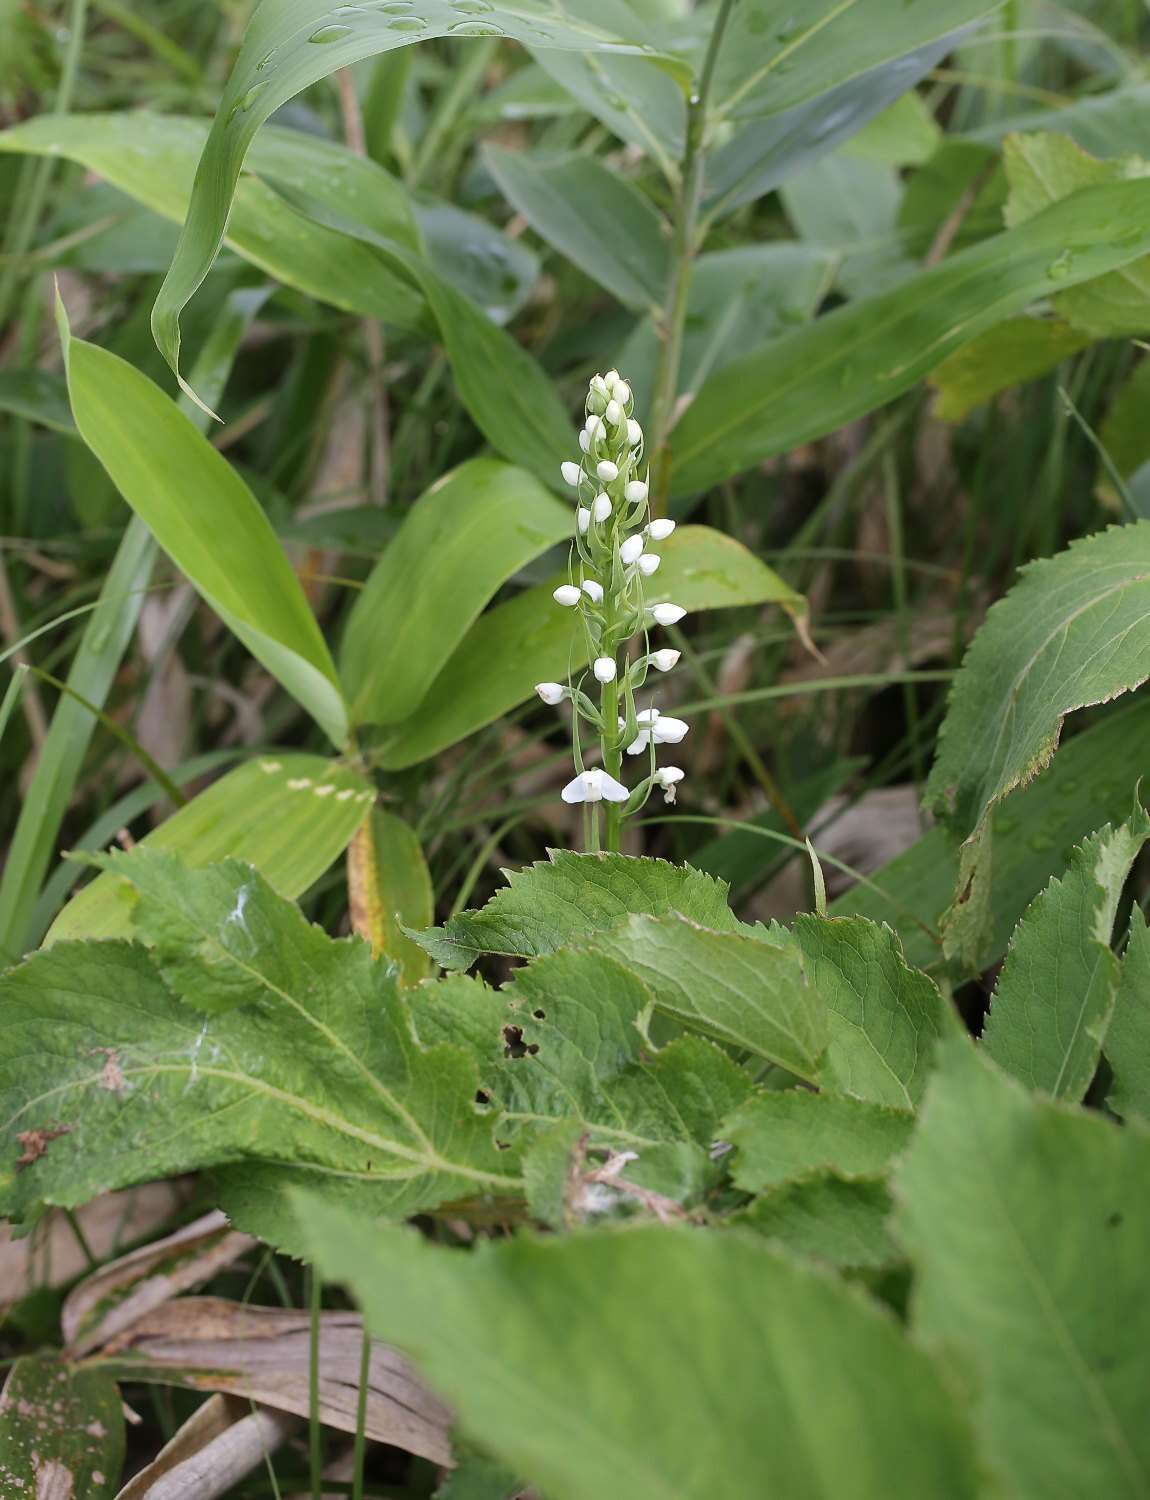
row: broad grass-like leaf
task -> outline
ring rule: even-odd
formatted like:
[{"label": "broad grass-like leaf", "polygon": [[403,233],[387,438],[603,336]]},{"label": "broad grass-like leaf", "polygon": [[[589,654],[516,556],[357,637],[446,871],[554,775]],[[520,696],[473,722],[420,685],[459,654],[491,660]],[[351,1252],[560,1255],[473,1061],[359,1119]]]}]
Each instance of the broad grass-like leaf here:
[{"label": "broad grass-like leaf", "polygon": [[282,1198],[286,1181],[306,1181],[375,1212],[403,1217],[457,1196],[515,1193],[519,1185],[474,1101],[478,1083],[475,1061],[456,1045],[420,1046],[389,970],[357,939],[335,941],[311,925],[249,866],[233,861],[192,872],[167,853],[139,849],[110,861],[135,887],[134,923],[156,952],[127,942],[59,943],[2,976],[0,994],[6,1020],[0,1047],[0,1115],[7,1144],[0,1196],[18,1217],[43,1200],[74,1206],[104,1189],[197,1168],[243,1161],[243,1180]]},{"label": "broad grass-like leaf", "polygon": [[1150,675],[1150,522],[1141,521],[1080,539],[1055,557],[1029,564],[1007,596],[994,605],[970,647],[954,683],[934,765],[924,793],[929,807],[947,814],[956,830],[964,835],[980,827],[993,805],[1045,767],[1055,752],[1065,715],[1077,709],[1108,700],[1135,688]]},{"label": "broad grass-like leaf", "polygon": [[1052,880],[1022,917],[1001,972],[982,1033],[982,1048],[1002,1067],[1030,1088],[1075,1102],[1084,1096],[1097,1068],[1119,985],[1120,964],[1110,945],[1119,899],[1133,863],[1150,833],[1150,821],[1140,806],[1131,820],[1115,829],[1102,829],[1078,849],[1065,876]]},{"label": "broad grass-like leaf", "polygon": [[828,1041],[819,1081],[824,1089],[911,1111],[920,1100],[932,1066],[935,1043],[957,1024],[932,979],[907,965],[897,937],[891,929],[859,918],[822,919],[805,915],[795,923],[795,936],[812,989],[827,1006]]},{"label": "broad grass-like leaf", "polygon": [[[967,1500],[978,1490],[971,1442],[932,1364],[886,1313],[835,1281],[776,1254],[752,1235],[651,1227],[480,1243],[472,1255],[437,1249],[409,1231],[380,1229],[347,1213],[323,1213],[316,1202],[299,1194],[298,1209],[305,1234],[325,1278],[347,1282],[361,1299],[370,1328],[409,1351],[431,1384],[457,1409],[463,1428],[555,1500],[599,1500],[611,1494],[654,1500],[762,1500],[765,1474],[775,1492],[799,1500],[886,1500],[892,1493]],[[818,1410],[816,1437],[794,1419],[797,1410]]]},{"label": "broad grass-like leaf", "polygon": [[841,1271],[879,1271],[897,1263],[902,1257],[887,1228],[892,1203],[886,1184],[868,1178],[849,1180],[824,1172],[769,1192],[733,1216],[731,1222],[754,1230],[773,1244],[795,1254],[831,1264]]},{"label": "broad grass-like leaf", "polygon": [[614,930],[591,938],[596,948],[609,954],[643,980],[659,1010],[685,1026],[776,1064],[811,1082],[818,1079],[828,1039],[828,1014],[823,999],[809,979],[795,949],[738,932],[711,931],[679,916],[634,916]]},{"label": "broad grass-like leaf", "polygon": [[1085,1496],[1144,1497],[1150,1487],[1150,1428],[1145,1421],[1144,1395],[1150,1374],[1150,1306],[1143,1295],[1150,1234],[1150,1133],[1028,1094],[978,1055],[968,1040],[947,1042],[925,1103],[918,1131],[896,1179],[896,1234],[910,1250],[916,1269],[911,1321],[920,1338],[950,1355],[974,1398],[975,1425],[988,1463],[1012,1494],[1072,1500]]},{"label": "broad grass-like leaf", "polygon": [[348,728],[347,714],[328,649],[300,585],[264,512],[238,475],[171,400],[135,368],[104,349],[71,337],[60,305],[60,318],[73,411],[79,430],[124,497],[201,594],[258,659],[315,719],[338,747],[343,745]]},{"label": "broad grass-like leaf", "polygon": [[[313,83],[359,60],[436,36],[466,37],[504,34],[533,47],[546,46],[583,52],[601,50],[641,56],[642,26],[627,8],[599,6],[610,15],[606,27],[587,19],[588,6],[570,14],[529,0],[521,0],[512,8],[496,3],[479,19],[446,0],[420,0],[402,15],[357,6],[335,16],[325,0],[291,0],[290,4],[261,3],[251,19],[201,158],[180,244],[153,311],[153,328],[159,348],[174,369],[179,368],[179,314],[206,276],[221,243],[234,190],[247,153],[259,129],[271,113]],[[686,83],[690,73],[686,65],[666,56],[664,63]],[[628,36],[611,29],[616,20],[631,30]]]},{"label": "broad grass-like leaf", "polygon": [[572,511],[525,471],[488,459],[474,459],[440,480],[413,505],[355,602],[339,656],[341,672],[356,723],[389,724],[410,716],[431,688],[436,677],[498,588],[528,561],[572,534]]},{"label": "broad grass-like leaf", "polygon": [[[409,720],[395,727],[379,746],[378,761],[385,769],[400,769],[420,762],[497,719],[532,696],[535,682],[564,679],[587,664],[586,644],[569,611],[556,607],[551,591],[568,580],[565,572],[486,612],[466,636],[429,689],[422,705]],[[805,627],[806,601],[739,542],[707,527],[681,527],[660,549],[665,561],[657,574],[644,585],[647,604],[670,600],[689,610],[716,609],[776,602],[791,615],[800,631]]]},{"label": "broad grass-like leaf", "polygon": [[487,147],[483,159],[509,203],[526,218],[540,236],[624,304],[643,312],[658,306],[667,282],[670,262],[669,242],[660,216],[647,197],[620,176],[587,155],[570,155],[562,158],[538,159],[524,152]]},{"label": "broad grass-like leaf", "polygon": [[1072,284],[1097,278],[1150,252],[1150,182],[1131,181],[1083,189],[1024,224],[956,254],[888,291],[858,300],[728,366],[706,382],[674,430],[673,494],[688,497],[773,455],[824,434],[902,394],[953,351],[989,327]]},{"label": "broad grass-like leaf", "polygon": [[[201,868],[228,857],[252,864],[275,891],[291,900],[303,894],[342,853],[375,797],[371,786],[351,768],[315,755],[284,753],[259,757],[225,775],[143,838],[139,846],[175,854],[190,868]],[[109,869],[78,893],[59,915],[45,939],[46,945],[61,940],[100,939],[131,936],[131,917],[121,877]]]},{"label": "broad grass-like leaf", "polygon": [[484,953],[530,958],[549,953],[626,922],[632,914],[679,914],[713,930],[734,930],[738,924],[727,904],[725,884],[684,865],[612,854],[581,854],[552,849],[548,860],[517,871],[505,871],[508,885],[496,893],[481,910],[460,913],[442,926],[418,934],[418,941],[445,969],[466,970]]},{"label": "broad grass-like leaf", "polygon": [[1131,912],[1129,937],[1121,968],[1121,974],[1113,1015],[1104,1046],[1105,1055],[1113,1071],[1113,1082],[1107,1097],[1107,1105],[1124,1118],[1135,1116],[1150,1124],[1150,932],[1140,908],[1136,904]]},{"label": "broad grass-like leaf", "polygon": [[1091,335],[1059,319],[1022,316],[999,324],[954,353],[930,375],[930,384],[938,393],[934,408],[936,415],[950,421],[961,421],[969,412],[1001,391],[1044,375],[1091,342]]},{"label": "broad grass-like leaf", "polygon": [[6,1494],[34,1500],[109,1500],[117,1492],[124,1451],[123,1405],[113,1378],[98,1370],[73,1367],[48,1354],[19,1359],[9,1371],[0,1400],[0,1481]]},{"label": "broad grass-like leaf", "polygon": [[875,1177],[886,1172],[894,1158],[906,1147],[911,1135],[914,1119],[906,1112],[848,1097],[792,1089],[761,1094],[746,1103],[721,1126],[721,1136],[737,1149],[731,1172],[736,1185],[749,1192],[762,1192],[819,1172],[833,1171],[842,1178]]},{"label": "broad grass-like leaf", "polygon": [[394,814],[377,808],[360,824],[348,852],[348,889],[353,929],[372,944],[373,950],[399,965],[399,983],[410,988],[430,976],[432,966],[428,955],[407,934],[406,928],[423,928],[434,920],[434,894],[430,874],[417,834],[410,824]]},{"label": "broad grass-like leaf", "polygon": [[59,376],[40,370],[11,370],[0,372],[0,412],[5,412],[63,433],[74,434],[75,428],[68,403],[66,385]]}]

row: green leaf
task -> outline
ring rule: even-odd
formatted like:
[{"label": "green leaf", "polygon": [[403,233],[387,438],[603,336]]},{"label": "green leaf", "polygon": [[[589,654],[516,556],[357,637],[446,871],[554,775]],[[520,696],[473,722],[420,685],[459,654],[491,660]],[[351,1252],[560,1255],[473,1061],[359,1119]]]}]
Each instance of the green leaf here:
[{"label": "green leaf", "polygon": [[63,433],[74,434],[75,429],[68,403],[66,385],[60,377],[41,370],[12,370],[0,372],[0,411]]},{"label": "green leaf", "polygon": [[75,1367],[47,1354],[18,1359],[10,1370],[0,1400],[0,1480],[10,1496],[26,1496],[28,1500],[71,1500],[109,1500],[117,1493],[124,1454],[124,1426],[123,1405],[115,1381],[99,1369]]},{"label": "green leaf", "polygon": [[1108,827],[1093,835],[1077,852],[1064,878],[1052,880],[1022,918],[1001,971],[982,1034],[982,1047],[1000,1066],[1027,1086],[1073,1102],[1083,1098],[1097,1068],[1118,988],[1120,965],[1110,946],[1119,899],[1134,861],[1150,833],[1150,821],[1140,806],[1130,821],[1113,830]]},{"label": "green leaf", "polygon": [[932,115],[929,105],[922,95],[914,92],[906,92],[852,136],[846,149],[851,155],[902,167],[924,165],[943,142],[944,134]]},{"label": "green leaf", "polygon": [[731,1217],[731,1223],[750,1228],[776,1246],[805,1257],[829,1263],[840,1270],[882,1270],[895,1264],[902,1258],[885,1225],[891,1210],[890,1194],[884,1183],[867,1179],[847,1180],[827,1172],[770,1192]]},{"label": "green leaf", "polygon": [[[408,822],[389,812],[376,808],[358,830],[349,855],[348,882],[354,929],[362,936],[369,936],[377,950],[399,966],[399,982],[408,989],[431,975],[432,966],[427,954],[407,934],[407,929],[425,927],[434,920],[434,893],[428,867],[416,832]],[[368,932],[359,924],[356,900],[366,901],[368,908],[364,915]],[[367,869],[357,869],[359,859],[366,861]]]},{"label": "green leaf", "polygon": [[[253,865],[276,892],[291,900],[303,894],[343,852],[375,795],[368,782],[348,767],[312,754],[284,753],[251,761],[222,777],[142,839],[139,846],[176,855],[190,868],[201,868],[228,857]],[[46,945],[63,940],[100,939],[131,936],[131,918],[121,877],[108,870],[78,893],[57,918],[44,941]]]},{"label": "green leaf", "polygon": [[[383,1231],[347,1213],[326,1214],[301,1194],[296,1209],[324,1278],[350,1283],[374,1332],[403,1346],[459,1414],[463,1428],[554,1500],[600,1500],[607,1495],[641,1496],[645,1500],[761,1500],[765,1474],[775,1492],[799,1500],[886,1500],[891,1494],[971,1498],[978,1489],[969,1439],[933,1366],[887,1314],[824,1274],[778,1256],[753,1235],[650,1227],[482,1243],[470,1255],[435,1248],[409,1231]],[[814,1437],[794,1416],[802,1410],[819,1414]]]},{"label": "green leaf", "polygon": [[1128,478],[1150,459],[1150,431],[1145,420],[1145,412],[1150,401],[1150,359],[1142,359],[1114,394],[1099,433],[1101,443],[1121,475]]},{"label": "green leaf", "polygon": [[73,411],[80,433],[125,498],[201,594],[258,659],[307,710],[338,746],[347,735],[347,714],[325,642],[298,581],[264,512],[238,475],[171,400],[134,367],[105,350],[70,336],[61,304],[60,315]]},{"label": "green leaf", "polygon": [[909,1113],[849,1097],[791,1089],[760,1094],[741,1107],[721,1128],[722,1136],[737,1149],[732,1173],[735,1184],[746,1191],[757,1193],[831,1170],[843,1179],[870,1178],[884,1173],[909,1142],[914,1122]]},{"label": "green leaf", "polygon": [[1150,183],[1134,180],[1088,188],[1055,205],[1023,225],[953,255],[886,292],[862,298],[736,362],[706,381],[674,430],[675,467],[671,488],[677,497],[695,494],[780,452],[827,433],[899,396],[961,345],[989,327],[1070,285],[1100,276],[1150,251]]},{"label": "green leaf", "polygon": [[1131,911],[1129,937],[1123,960],[1113,1015],[1104,1044],[1105,1056],[1113,1072],[1113,1081],[1106,1104],[1123,1118],[1139,1117],[1150,1123],[1150,933],[1141,910],[1136,904]]},{"label": "green leaf", "polygon": [[[1066,135],[1037,133],[1008,136],[1004,143],[1004,164],[1011,191],[1005,208],[1008,227],[1023,223],[1052,203],[1093,184],[1150,176],[1150,164],[1132,156],[1121,160],[1101,161],[1087,154]],[[1150,257],[1133,261],[1112,273],[1054,297],[1053,307],[1064,319],[1095,338],[1143,332],[1150,328]]]},{"label": "green leaf", "polygon": [[355,723],[388,724],[408,717],[419,705],[442,668],[497,589],[532,558],[571,535],[574,514],[528,473],[488,459],[475,459],[440,479],[409,511],[357,599],[350,616],[340,656],[341,671]]},{"label": "green leaf", "polygon": [[646,196],[620,176],[585,154],[543,160],[529,153],[486,146],[482,157],[504,196],[542,238],[624,304],[643,312],[659,305],[667,283],[670,260],[669,241],[660,216]]},{"label": "green leaf", "polygon": [[1150,1486],[1150,1431],[1144,1419],[1150,1313],[1143,1292],[1150,1237],[1150,1134],[1027,1093],[979,1056],[967,1041],[955,1039],[945,1044],[912,1146],[897,1177],[895,1231],[912,1253],[917,1274],[912,1310],[915,1333],[951,1358],[970,1390],[983,1453],[1010,1493],[1064,1500],[1085,1496],[1143,1497]]},{"label": "green leaf", "polygon": [[633,913],[658,915],[677,913],[712,929],[734,929],[738,924],[726,903],[726,885],[683,865],[613,854],[582,854],[551,849],[548,862],[541,861],[519,871],[504,871],[508,883],[480,910],[460,913],[443,926],[417,934],[418,941],[445,969],[467,970],[481,954],[492,953],[528,958],[556,951],[588,936],[623,924]]},{"label": "green leaf", "polygon": [[934,1044],[956,1024],[934,982],[926,975],[907,966],[897,936],[888,928],[853,916],[828,919],[802,915],[796,922],[794,936],[813,990],[828,1007],[829,1041],[819,1081],[823,1088],[909,1111],[920,1101],[933,1063]]},{"label": "green leaf", "polygon": [[658,1009],[686,1026],[772,1062],[809,1081],[817,1080],[828,1038],[828,1016],[820,995],[804,973],[800,956],[792,946],[780,946],[760,938],[729,931],[711,931],[679,916],[634,916],[611,932],[593,936],[594,947],[609,954],[644,981]]},{"label": "green leaf", "polygon": [[852,297],[866,296],[906,279],[916,271],[898,221],[904,190],[897,170],[884,163],[858,160],[841,151],[826,157],[783,185],[780,196],[789,220],[804,243],[836,255],[835,283]]},{"label": "green leaf", "polygon": [[[505,34],[533,47],[546,46],[579,51],[604,50],[639,56],[641,37],[636,19],[622,6],[616,14],[633,30],[627,37],[534,0],[521,0],[513,10],[497,4],[479,20],[463,15],[445,0],[422,0],[403,16],[360,8],[334,20],[327,0],[298,0],[290,7],[262,5],[252,17],[201,158],[180,243],[153,310],[153,329],[159,348],[174,370],[179,367],[180,313],[207,275],[222,241],[228,213],[245,157],[261,125],[278,108],[310,85],[362,59],[433,37]],[[661,59],[686,82],[688,70],[672,58]]]},{"label": "green leaf", "polygon": [[[567,611],[555,607],[552,590],[569,579],[564,572],[485,613],[467,635],[429,689],[421,707],[378,746],[378,762],[384,769],[395,770],[419,763],[502,716],[533,695],[535,682],[564,679],[587,663],[586,640]],[[791,615],[800,631],[805,628],[806,601],[740,543],[708,527],[682,527],[659,548],[665,561],[657,574],[644,585],[647,604],[670,600],[691,611],[776,602]]]},{"label": "green leaf", "polygon": [[992,328],[950,356],[930,375],[929,384],[939,393],[934,409],[936,415],[948,421],[961,421],[974,409],[999,393],[1048,373],[1091,342],[1091,335],[1057,319],[1025,316],[1008,320]]},{"label": "green leaf", "polygon": [[1022,570],[1019,582],[992,608],[971,644],[952,686],[936,759],[924,793],[928,807],[946,814],[958,832],[965,834],[981,826],[994,804],[1042,770],[1054,755],[1066,713],[1108,700],[1139,686],[1150,670],[1150,588],[1146,566],[1150,555],[1150,522],[1142,521],[1080,539],[1055,557],[1031,563]]},{"label": "green leaf", "polygon": [[196,872],[166,853],[139,848],[109,862],[136,890],[133,921],[157,952],[124,942],[58,943],[0,977],[6,1022],[0,1042],[0,1107],[10,1164],[23,1152],[25,1168],[0,1176],[0,1194],[19,1218],[41,1200],[75,1206],[101,1191],[184,1171],[241,1162],[240,1180],[247,1194],[282,1201],[285,1184],[304,1181],[379,1215],[403,1217],[460,1196],[521,1191],[474,1100],[479,1083],[474,1060],[457,1046],[420,1047],[389,968],[356,939],[336,941],[312,926],[249,866],[231,860]]},{"label": "green leaf", "polygon": [[[644,59],[610,53],[566,51],[542,47],[531,49],[537,64],[591,115],[599,120],[621,140],[639,148],[654,160],[667,178],[673,180],[685,145],[687,109],[682,89],[660,66]],[[588,0],[580,0],[581,8],[590,12]],[[601,0],[595,0],[595,11],[602,9]],[[613,4],[606,14],[618,13]]]}]

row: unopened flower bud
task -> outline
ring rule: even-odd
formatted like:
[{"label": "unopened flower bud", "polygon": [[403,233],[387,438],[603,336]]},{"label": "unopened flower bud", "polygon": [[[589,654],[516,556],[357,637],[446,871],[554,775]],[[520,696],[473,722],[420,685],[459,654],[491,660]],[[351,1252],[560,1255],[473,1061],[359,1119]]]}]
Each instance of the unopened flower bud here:
[{"label": "unopened flower bud", "polygon": [[643,439],[643,434],[641,426],[635,419],[631,418],[627,422],[627,436],[629,446],[633,448],[639,446]]},{"label": "unopened flower bud", "polygon": [[676,530],[676,521],[669,519],[659,519],[651,522],[647,528],[647,532],[650,538],[655,541],[665,540]]},{"label": "unopened flower bud", "polygon": [[632,565],[638,561],[643,552],[644,542],[642,536],[634,535],[625,540],[620,547],[620,558],[624,565]]},{"label": "unopened flower bud", "polygon": [[553,590],[553,597],[558,604],[567,607],[573,607],[579,603],[582,596],[581,590],[573,585],[563,585]]},{"label": "unopened flower bud", "polygon": [[661,603],[652,607],[651,612],[653,618],[660,626],[669,626],[677,624],[685,617],[686,610],[672,603]]},{"label": "unopened flower bud", "polygon": [[620,379],[616,383],[612,393],[615,400],[621,406],[625,406],[630,402],[632,393],[626,382]]},{"label": "unopened flower bud", "polygon": [[594,674],[599,682],[606,684],[615,680],[617,673],[617,664],[613,657],[602,656],[596,659],[593,665]]},{"label": "unopened flower bud", "polygon": [[617,427],[622,423],[624,419],[622,409],[617,400],[611,399],[608,404],[604,414],[605,420],[610,426]]},{"label": "unopened flower bud", "polygon": [[602,492],[594,499],[591,510],[592,519],[597,523],[601,523],[607,520],[612,512],[612,502],[607,494]]},{"label": "unopened flower bud", "polygon": [[590,437],[586,431],[581,431],[578,437],[579,445],[583,453],[588,453],[590,446]]},{"label": "unopened flower bud", "polygon": [[561,464],[561,471],[564,481],[571,486],[577,486],[580,482],[582,471],[580,465],[573,462],[568,461]]},{"label": "unopened flower bud", "polygon": [[577,511],[577,523],[579,534],[584,536],[587,532],[592,518],[592,511],[585,507],[579,507]]},{"label": "unopened flower bud", "polygon": [[598,415],[592,414],[587,420],[584,428],[590,439],[602,438],[605,434],[604,419]]},{"label": "unopened flower bud", "polygon": [[614,388],[620,379],[618,371],[611,368],[603,378],[605,386],[609,392],[613,394]]},{"label": "unopened flower bud", "polygon": [[638,560],[638,567],[643,576],[651,577],[658,569],[662,560],[659,555],[651,553],[643,553]]},{"label": "unopened flower bud", "polygon": [[[610,483],[618,478],[618,468],[614,463],[608,460],[598,462],[596,471],[600,481],[604,483]],[[573,479],[570,483],[575,483],[578,481]]]},{"label": "unopened flower bud", "polygon": [[681,652],[670,648],[664,648],[650,654],[649,661],[661,672],[666,672],[672,669],[680,659]]},{"label": "unopened flower bud", "polygon": [[607,395],[607,388],[606,383],[602,376],[596,374],[590,379],[589,386],[590,391],[596,394]]},{"label": "unopened flower bud", "polygon": [[593,603],[598,604],[602,602],[604,595],[603,587],[596,580],[584,580],[582,587],[583,591]]},{"label": "unopened flower bud", "polygon": [[648,485],[645,481],[633,480],[627,483],[624,492],[626,500],[630,503],[639,503],[645,501],[648,495]]},{"label": "unopened flower bud", "polygon": [[566,690],[561,684],[554,682],[542,682],[535,685],[535,692],[544,703],[550,706],[555,706],[562,702],[566,694]]}]

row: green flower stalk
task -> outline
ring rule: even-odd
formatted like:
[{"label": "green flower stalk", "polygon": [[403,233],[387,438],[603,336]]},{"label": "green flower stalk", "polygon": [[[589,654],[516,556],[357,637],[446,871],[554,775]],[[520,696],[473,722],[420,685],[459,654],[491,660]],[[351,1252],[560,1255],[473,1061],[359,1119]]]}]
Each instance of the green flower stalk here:
[{"label": "green flower stalk", "polygon": [[[634,417],[631,388],[614,370],[590,380],[585,424],[578,437],[583,459],[562,464],[563,479],[576,491],[576,514],[569,582],[554,590],[556,604],[577,611],[598,693],[596,704],[582,684],[538,683],[535,690],[543,701],[554,706],[568,699],[573,707],[573,755],[577,774],[561,791],[564,802],[584,805],[587,814],[586,839],[589,848],[600,848],[599,803],[605,805],[605,847],[617,851],[622,820],[638,811],[657,787],[671,803],[685,773],[674,765],[657,765],[657,746],[680,743],[690,728],[684,721],[663,714],[652,702],[640,708],[635,700],[651,672],[666,673],[678,662],[679,652],[667,648],[651,650],[650,628],[678,624],[686,612],[674,603],[645,604],[644,583],[657,572],[662,559],[652,547],[675,531],[673,520],[650,520],[643,431]],[[646,756],[646,775],[631,789],[622,781],[624,758]],[[598,766],[585,767],[580,727],[590,724],[599,743]]]}]

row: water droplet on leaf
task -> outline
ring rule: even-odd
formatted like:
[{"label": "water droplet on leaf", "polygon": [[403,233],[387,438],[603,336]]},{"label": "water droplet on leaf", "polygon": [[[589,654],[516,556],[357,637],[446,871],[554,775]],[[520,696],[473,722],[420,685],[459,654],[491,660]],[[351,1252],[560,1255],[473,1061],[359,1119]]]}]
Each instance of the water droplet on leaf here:
[{"label": "water droplet on leaf", "polygon": [[345,25],[328,25],[317,30],[307,38],[310,43],[320,45],[336,42],[351,33],[352,28]]}]

